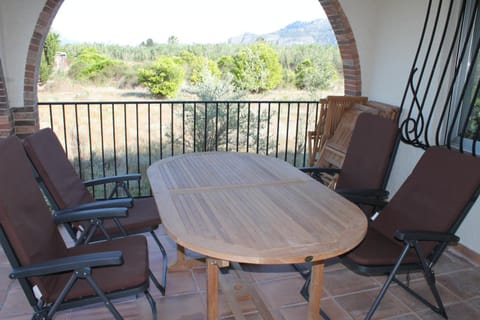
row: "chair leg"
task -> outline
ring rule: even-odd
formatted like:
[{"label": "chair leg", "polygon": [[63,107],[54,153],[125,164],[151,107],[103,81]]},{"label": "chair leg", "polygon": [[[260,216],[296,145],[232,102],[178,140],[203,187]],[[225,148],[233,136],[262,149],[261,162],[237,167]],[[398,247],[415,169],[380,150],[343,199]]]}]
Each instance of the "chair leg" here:
[{"label": "chair leg", "polygon": [[163,258],[162,261],[162,276],[161,283],[159,283],[155,278],[154,282],[155,286],[159,289],[163,296],[164,295],[165,295],[166,286],[167,270],[168,263],[167,259],[167,255],[166,251],[155,233],[154,230],[150,231],[150,232],[153,238],[157,244],[161,252]]},{"label": "chair leg", "polygon": [[397,272],[401,264],[407,253],[410,248],[410,244],[405,244],[400,256],[391,272],[390,273],[387,279],[372,305],[369,310],[365,318],[365,320],[370,320],[384,296],[389,286],[394,279]]},{"label": "chair leg", "polygon": [[86,273],[85,278],[89,283],[98,295],[102,299],[105,306],[112,314],[116,320],[123,320],[123,318],[118,311],[111,302],[110,300],[101,289],[97,284],[91,275],[92,274],[87,274]]},{"label": "chair leg", "polygon": [[[430,288],[431,291],[438,306],[435,306],[422,297],[417,294],[413,292],[411,293],[434,311],[438,313],[447,320],[446,310],[445,312],[444,306],[437,288],[435,282],[435,276],[431,268],[428,264],[423,254],[421,249],[416,241],[412,241],[411,245],[415,248],[416,253],[421,263],[425,279]],[[407,291],[412,291],[411,289]]]},{"label": "chair leg", "polygon": [[148,290],[146,292],[145,290],[145,295],[151,307],[152,313],[152,319],[155,320],[157,319],[157,312],[156,303],[151,295]]}]

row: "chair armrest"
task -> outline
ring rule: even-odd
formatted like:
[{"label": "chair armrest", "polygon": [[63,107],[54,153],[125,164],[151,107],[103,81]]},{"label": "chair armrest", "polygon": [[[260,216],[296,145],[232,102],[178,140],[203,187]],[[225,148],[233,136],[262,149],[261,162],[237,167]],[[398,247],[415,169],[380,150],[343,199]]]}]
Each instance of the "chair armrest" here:
[{"label": "chair armrest", "polygon": [[130,181],[135,180],[140,180],[141,178],[141,174],[124,174],[126,175],[121,175],[105,177],[88,180],[87,180],[83,182],[86,187],[88,187],[103,184],[118,182]]},{"label": "chair armrest", "polygon": [[340,194],[344,197],[350,201],[358,205],[366,205],[373,206],[379,210],[383,209],[388,203],[387,201],[373,197],[359,195],[347,194]]},{"label": "chair armrest", "polygon": [[299,170],[306,173],[340,173],[341,171],[341,169],[337,168],[331,168],[313,167],[300,167]]},{"label": "chair armrest", "polygon": [[397,240],[404,241],[414,240],[419,241],[427,241],[448,242],[457,242],[461,239],[459,237],[453,234],[444,232],[422,231],[397,230],[394,235]]},{"label": "chair armrest", "polygon": [[63,213],[71,211],[75,211],[95,209],[106,208],[116,208],[120,207],[125,208],[129,208],[133,207],[134,198],[117,198],[115,199],[109,199],[92,202],[83,204],[73,207],[65,209],[58,211]]},{"label": "chair armrest", "polygon": [[351,196],[367,197],[384,200],[388,198],[389,192],[389,191],[382,189],[349,189],[345,188],[339,189],[338,188],[334,190],[340,194],[346,197]]},{"label": "chair armrest", "polygon": [[123,255],[121,251],[105,251],[107,252],[94,253],[55,259],[39,263],[18,267],[13,269],[9,276],[12,279],[16,279],[35,276],[39,276],[63,272],[78,270],[84,268],[106,266],[115,265],[119,265],[123,263]]},{"label": "chair armrest", "polygon": [[128,216],[128,208],[120,207],[115,208],[104,208],[87,210],[71,211],[73,210],[59,211],[55,211],[53,215],[53,219],[56,224],[69,223],[69,222],[91,220],[89,219],[124,217]]}]

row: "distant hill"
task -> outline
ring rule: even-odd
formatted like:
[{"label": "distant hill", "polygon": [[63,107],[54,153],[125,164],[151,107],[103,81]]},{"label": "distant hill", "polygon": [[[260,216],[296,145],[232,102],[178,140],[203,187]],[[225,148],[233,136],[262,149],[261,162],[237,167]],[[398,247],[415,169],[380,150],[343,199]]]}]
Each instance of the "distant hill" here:
[{"label": "distant hill", "polygon": [[275,32],[257,35],[258,34],[247,33],[237,36],[228,39],[227,43],[238,44],[246,44],[255,42],[259,37],[263,37],[268,42],[282,45],[305,44],[317,43],[322,44],[336,44],[336,39],[328,19],[319,19],[309,22],[304,22],[296,21]]}]

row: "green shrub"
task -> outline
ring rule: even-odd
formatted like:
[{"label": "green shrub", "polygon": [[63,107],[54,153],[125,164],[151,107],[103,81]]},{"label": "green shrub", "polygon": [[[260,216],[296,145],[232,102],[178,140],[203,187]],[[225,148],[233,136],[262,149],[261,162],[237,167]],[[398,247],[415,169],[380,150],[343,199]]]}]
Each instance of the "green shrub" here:
[{"label": "green shrub", "polygon": [[260,92],[274,88],[282,81],[282,67],[278,60],[278,55],[276,51],[268,45],[264,43],[256,43],[239,51],[234,57],[234,65],[232,69],[236,86],[240,89],[252,92]]},{"label": "green shrub", "polygon": [[201,56],[195,55],[194,53],[187,51],[182,51],[181,57],[185,64],[186,70],[186,78],[189,80],[190,84],[194,85],[202,81],[202,74],[206,68],[210,75],[219,78],[221,73],[216,62],[211,59]]},{"label": "green shrub", "polygon": [[86,47],[80,51],[71,66],[69,71],[69,75],[78,80],[88,80],[100,82],[103,82],[111,78],[122,70],[122,62],[110,58],[100,53],[94,48]]},{"label": "green shrub", "polygon": [[161,55],[156,58],[156,60],[147,67],[139,69],[138,74],[138,81],[147,87],[151,94],[157,97],[171,97],[175,96],[179,89],[184,77],[184,72],[182,66],[178,63],[178,59],[168,56]]},{"label": "green shrub", "polygon": [[309,59],[304,59],[295,69],[295,84],[298,89],[304,89],[309,91],[313,91],[319,89],[327,89],[331,86],[332,82],[337,76],[336,70],[334,64],[327,61],[320,60],[320,59],[313,61]]}]

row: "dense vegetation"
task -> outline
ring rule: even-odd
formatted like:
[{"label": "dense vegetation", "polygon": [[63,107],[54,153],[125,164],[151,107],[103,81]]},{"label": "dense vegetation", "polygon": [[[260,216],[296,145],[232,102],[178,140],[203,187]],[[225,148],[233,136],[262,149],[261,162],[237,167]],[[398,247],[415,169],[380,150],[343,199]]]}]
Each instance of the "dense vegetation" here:
[{"label": "dense vegetation", "polygon": [[[146,87],[152,96],[158,98],[175,98],[180,89],[201,96],[202,82],[211,81],[205,87],[210,88],[213,82],[220,86],[232,86],[238,97],[243,93],[258,93],[280,88],[295,88],[311,92],[328,89],[334,81],[341,77],[341,63],[338,47],[331,45],[322,45],[316,44],[280,46],[267,43],[261,38],[255,43],[247,45],[233,44],[179,44],[175,37],[169,38],[168,44],[156,44],[150,39],[138,46],[127,46],[100,44],[76,44],[58,45],[58,35],[54,35],[45,45],[51,47],[56,43],[55,49],[66,52],[69,67],[67,76],[78,81],[88,81],[99,85],[107,83],[112,84],[120,88],[142,86]],[[51,70],[51,57],[42,61],[42,65],[48,65]],[[42,82],[47,81],[49,74],[40,78]],[[221,99],[225,97],[217,95],[211,98]]]}]

